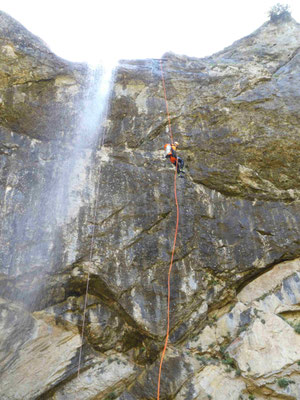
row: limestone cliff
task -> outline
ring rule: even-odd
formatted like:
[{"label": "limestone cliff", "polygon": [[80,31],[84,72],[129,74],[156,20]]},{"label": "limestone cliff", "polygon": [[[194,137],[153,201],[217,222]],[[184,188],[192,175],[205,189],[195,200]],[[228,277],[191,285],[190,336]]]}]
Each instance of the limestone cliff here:
[{"label": "limestone cliff", "polygon": [[[155,399],[159,359],[166,328],[167,275],[176,218],[173,196],[173,168],[163,157],[162,147],[168,140],[168,127],[159,62],[155,60],[122,61],[116,70],[107,115],[100,142],[95,95],[97,79],[84,65],[76,65],[57,58],[43,43],[4,13],[0,13],[0,146],[1,158],[0,189],[1,202],[0,329],[0,398],[6,400],[29,399]],[[162,375],[161,399],[233,399],[300,399],[300,393],[300,181],[299,177],[300,163],[300,26],[292,19],[266,23],[252,34],[204,60],[166,53],[163,60],[173,135],[180,143],[180,154],[186,162],[186,177],[177,181],[180,211],[179,232],[171,281],[171,335]],[[84,298],[88,269],[90,273],[88,306],[81,374],[77,377]],[[94,241],[92,260],[90,254],[93,231]]]}]

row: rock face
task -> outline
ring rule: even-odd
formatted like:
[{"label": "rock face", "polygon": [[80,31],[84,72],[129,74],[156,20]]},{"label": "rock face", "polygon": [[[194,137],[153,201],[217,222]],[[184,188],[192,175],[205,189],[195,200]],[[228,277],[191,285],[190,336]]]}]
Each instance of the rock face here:
[{"label": "rock face", "polygon": [[[169,137],[160,67],[158,60],[123,61],[115,71],[107,118],[101,130],[98,96],[100,73],[91,73],[86,66],[69,63],[54,56],[42,42],[4,13],[0,13],[0,194],[1,198],[0,331],[0,398],[7,400],[32,399],[155,399],[160,355],[166,330],[167,276],[176,219],[173,189],[174,168],[164,159],[162,150]],[[173,135],[180,143],[180,154],[186,162],[186,178],[176,180],[180,210],[179,231],[171,282],[171,335],[162,372],[161,399],[300,399],[300,393],[300,223],[300,130],[300,26],[292,19],[265,24],[254,33],[213,56],[203,59],[165,54],[163,64]],[[86,286],[88,273],[90,277],[80,375],[77,377]]]}]

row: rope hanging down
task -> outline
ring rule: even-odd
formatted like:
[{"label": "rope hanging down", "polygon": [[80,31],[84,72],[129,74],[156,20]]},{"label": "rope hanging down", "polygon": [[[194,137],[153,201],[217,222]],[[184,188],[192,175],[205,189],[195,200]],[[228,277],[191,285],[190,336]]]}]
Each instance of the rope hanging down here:
[{"label": "rope hanging down", "polygon": [[[166,111],[168,119],[168,123],[169,131],[171,142],[173,145],[173,136],[172,132],[170,116],[168,106],[168,104],[166,90],[165,82],[163,68],[162,60],[160,60],[161,75],[163,87],[164,92],[164,96],[166,108]],[[177,169],[177,164],[176,166],[176,171]]]},{"label": "rope hanging down", "polygon": [[[157,390],[157,400],[159,400],[160,396],[160,386],[162,366],[164,358],[168,343],[170,326],[170,297],[171,289],[170,280],[173,263],[174,256],[177,237],[179,221],[179,209],[177,195],[176,179],[177,177],[177,168],[178,160],[176,160],[176,166],[174,176],[174,194],[176,206],[177,215],[176,220],[176,226],[173,244],[171,259],[169,268],[168,273],[168,292],[167,315],[167,328],[165,342],[160,362],[158,379]],[[169,131],[172,144],[173,144],[173,137],[169,112],[166,91],[164,76],[162,62],[160,59],[160,64],[162,81],[164,92],[167,116],[168,116]]]},{"label": "rope hanging down", "polygon": [[[82,353],[83,342],[84,338],[84,334],[86,315],[87,303],[88,299],[88,295],[90,276],[90,265],[92,261],[93,251],[94,250],[96,217],[97,210],[99,198],[100,181],[101,173],[101,162],[98,171],[98,175],[97,186],[95,194],[94,209],[92,231],[92,235],[89,256],[89,260],[87,274],[87,279],[85,296],[82,327],[81,338],[81,343],[79,353],[77,376],[79,377],[80,373]],[[100,140],[100,144],[99,148],[101,149],[103,145],[104,141],[104,133]]]}]

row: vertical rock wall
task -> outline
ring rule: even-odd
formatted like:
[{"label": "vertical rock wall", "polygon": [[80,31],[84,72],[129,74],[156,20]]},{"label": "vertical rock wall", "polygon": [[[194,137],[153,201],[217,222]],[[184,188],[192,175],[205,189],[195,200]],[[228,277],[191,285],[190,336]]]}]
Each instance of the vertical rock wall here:
[{"label": "vertical rock wall", "polygon": [[[123,61],[117,69],[106,122],[104,145],[100,150],[96,140],[81,146],[82,162],[70,155],[78,136],[93,134],[82,123],[84,110],[93,107],[94,94],[86,68],[57,59],[41,42],[5,14],[0,14],[1,180],[1,207],[0,324],[0,393],[2,399],[114,399],[127,400],[156,398],[158,365],[166,328],[167,275],[176,218],[173,196],[173,167],[163,157],[162,147],[168,140],[167,120],[158,60]],[[293,19],[265,24],[254,33],[213,56],[203,59],[166,54],[163,60],[173,135],[180,143],[180,154],[186,162],[186,177],[177,181],[180,212],[179,232],[171,283],[171,338],[163,368],[161,399],[300,399],[299,362],[300,237],[299,226],[299,152],[300,93],[299,70],[300,27]],[[87,270],[91,274],[81,375],[76,377]],[[92,260],[89,255],[95,213],[95,243]],[[93,209],[98,181],[97,210]]]}]

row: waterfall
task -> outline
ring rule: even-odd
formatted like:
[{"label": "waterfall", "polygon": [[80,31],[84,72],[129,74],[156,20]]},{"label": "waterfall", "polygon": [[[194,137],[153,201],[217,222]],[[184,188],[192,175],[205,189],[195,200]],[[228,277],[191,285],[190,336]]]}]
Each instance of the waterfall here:
[{"label": "waterfall", "polygon": [[[2,221],[0,242],[6,250],[0,257],[0,271],[6,278],[14,282],[14,287],[9,294],[10,298],[28,305],[33,310],[38,296],[40,301],[46,277],[64,266],[72,264],[78,257],[78,247],[80,218],[88,219],[96,192],[97,179],[94,166],[98,146],[102,143],[104,132],[104,123],[113,76],[113,66],[101,66],[89,68],[88,88],[82,100],[75,106],[80,108],[80,117],[76,122],[76,127],[69,132],[67,128],[62,132],[60,140],[40,141],[14,134],[20,145],[20,151],[26,152],[27,158],[32,161],[30,166],[23,167],[21,158],[14,163],[19,163],[15,173],[7,178],[7,193],[5,193],[5,204],[7,217]],[[27,184],[21,192],[20,180],[25,176]],[[39,307],[46,306],[42,303]]]},{"label": "waterfall", "polygon": [[[71,147],[72,151],[64,169],[65,173],[61,178],[59,185],[58,208],[58,214],[60,218],[60,222],[63,226],[68,228],[64,235],[69,237],[69,242],[65,248],[67,253],[65,263],[70,264],[76,260],[77,254],[78,227],[77,223],[74,236],[68,225],[72,225],[77,218],[81,207],[90,208],[96,195],[96,189],[99,177],[93,176],[93,172],[97,172],[97,167],[93,167],[96,152],[102,144],[105,131],[104,123],[105,121],[111,85],[113,77],[113,66],[105,66],[91,67],[90,72],[90,87],[88,97],[82,115],[80,123]],[[65,188],[68,181],[67,189],[67,195]]]}]

